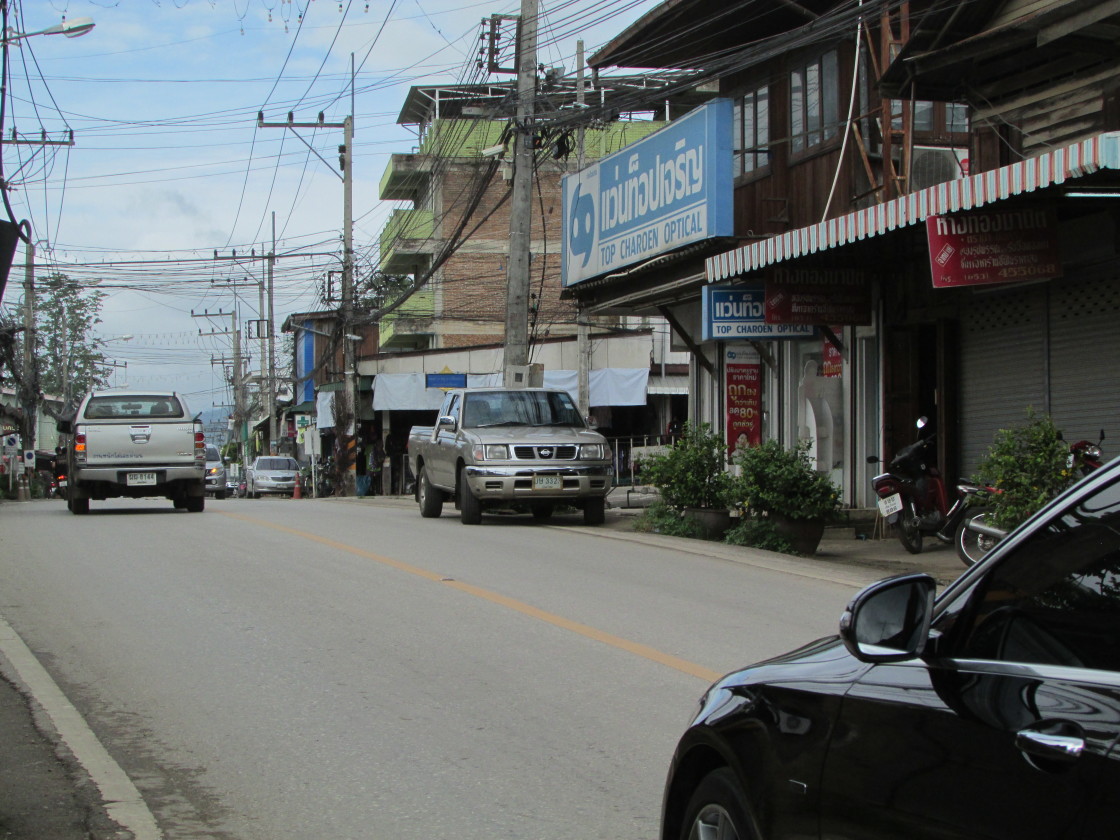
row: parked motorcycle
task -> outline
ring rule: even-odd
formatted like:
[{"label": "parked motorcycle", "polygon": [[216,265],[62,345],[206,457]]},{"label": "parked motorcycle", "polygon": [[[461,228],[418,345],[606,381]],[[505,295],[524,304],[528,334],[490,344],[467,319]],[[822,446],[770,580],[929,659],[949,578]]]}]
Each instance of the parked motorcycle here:
[{"label": "parked motorcycle", "polygon": [[[901,449],[887,465],[888,471],[872,478],[872,486],[877,496],[880,513],[889,524],[897,524],[900,542],[907,551],[913,554],[921,553],[924,535],[929,534],[944,542],[953,541],[968,511],[967,495],[962,484],[957,501],[950,507],[945,484],[938,470],[929,463],[933,457],[934,437],[920,437],[917,441]],[[920,432],[927,424],[928,418],[922,417],[916,423]],[[881,463],[881,459],[876,456],[869,456],[868,463]]]},{"label": "parked motorcycle", "polygon": [[[968,497],[967,510],[957,528],[955,542],[958,556],[966,566],[971,566],[980,560],[1006,536],[1006,531],[991,524],[991,511],[984,502],[990,493],[1000,492],[994,488],[963,484],[958,487],[963,499]],[[1071,444],[1069,465],[1077,470],[1084,476],[1103,466],[1103,441],[1106,433],[1101,429],[1098,443],[1083,439]]]}]

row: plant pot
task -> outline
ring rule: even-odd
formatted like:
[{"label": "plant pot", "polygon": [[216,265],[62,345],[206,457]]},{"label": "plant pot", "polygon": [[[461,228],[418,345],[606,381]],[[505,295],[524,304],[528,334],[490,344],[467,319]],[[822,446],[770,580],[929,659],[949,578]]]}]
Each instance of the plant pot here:
[{"label": "plant pot", "polygon": [[713,508],[685,508],[684,513],[686,517],[694,521],[700,525],[704,539],[716,541],[722,540],[724,536],[731,527],[731,515],[729,510]]},{"label": "plant pot", "polygon": [[793,519],[777,513],[771,513],[769,517],[777,533],[789,542],[792,549],[799,554],[806,556],[814,555],[823,536],[826,522],[822,519]]}]

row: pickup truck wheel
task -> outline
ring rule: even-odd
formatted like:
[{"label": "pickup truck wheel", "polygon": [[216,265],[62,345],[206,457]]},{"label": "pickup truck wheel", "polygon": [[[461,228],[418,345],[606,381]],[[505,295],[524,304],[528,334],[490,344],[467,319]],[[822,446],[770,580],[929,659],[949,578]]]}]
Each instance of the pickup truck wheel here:
[{"label": "pickup truck wheel", "polygon": [[425,518],[438,518],[442,515],[443,499],[441,492],[432,487],[425,468],[421,467],[419,473],[417,495],[420,508],[421,516]]},{"label": "pickup truck wheel", "polygon": [[600,525],[604,523],[605,519],[605,497],[594,497],[586,500],[584,506],[584,525]]},{"label": "pickup truck wheel", "polygon": [[476,525],[481,523],[481,504],[478,498],[473,495],[467,479],[466,470],[461,470],[459,476],[458,495],[461,523],[467,525]]},{"label": "pickup truck wheel", "polygon": [[546,521],[551,518],[554,510],[554,504],[546,502],[535,502],[530,507],[533,518],[542,521]]},{"label": "pickup truck wheel", "polygon": [[205,496],[187,496],[185,500],[185,507],[188,512],[192,513],[203,512],[205,505]]},{"label": "pickup truck wheel", "polygon": [[88,514],[90,507],[90,498],[83,496],[81,497],[76,497],[69,500],[70,508],[73,514],[80,515]]}]

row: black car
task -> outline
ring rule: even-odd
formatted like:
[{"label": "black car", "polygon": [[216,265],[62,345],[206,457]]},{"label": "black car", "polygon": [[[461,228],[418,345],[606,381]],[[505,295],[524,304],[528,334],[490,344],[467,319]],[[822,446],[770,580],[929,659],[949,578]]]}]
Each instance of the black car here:
[{"label": "black car", "polygon": [[933,578],[920,574],[899,576],[867,587],[851,602],[840,621],[840,634],[724,677],[709,689],[674,754],[664,796],[662,840],[776,840],[780,838],[939,838],[1114,838],[1120,818],[1120,458],[1064,493],[935,599]]}]

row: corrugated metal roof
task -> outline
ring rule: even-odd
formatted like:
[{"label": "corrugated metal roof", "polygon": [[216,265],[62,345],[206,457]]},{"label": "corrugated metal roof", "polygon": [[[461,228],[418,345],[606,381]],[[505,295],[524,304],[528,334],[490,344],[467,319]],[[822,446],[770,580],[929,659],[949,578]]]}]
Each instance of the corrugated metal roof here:
[{"label": "corrugated metal roof", "polygon": [[925,189],[884,203],[735,249],[710,258],[705,262],[708,282],[717,282],[753,272],[775,264],[876,236],[889,231],[922,223],[927,217],[976,209],[1011,197],[1052,186],[1105,169],[1120,170],[1120,133],[1105,133],[1064,148],[1010,165]]}]

